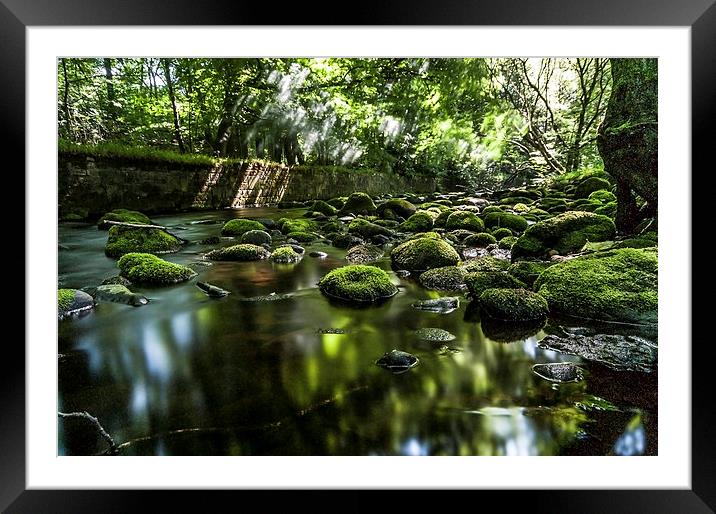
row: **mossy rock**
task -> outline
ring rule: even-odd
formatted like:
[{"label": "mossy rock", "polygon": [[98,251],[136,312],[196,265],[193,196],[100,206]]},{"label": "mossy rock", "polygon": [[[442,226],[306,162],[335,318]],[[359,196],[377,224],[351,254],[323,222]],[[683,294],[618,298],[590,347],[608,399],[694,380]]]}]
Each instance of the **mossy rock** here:
[{"label": "mossy rock", "polygon": [[121,257],[117,263],[121,275],[125,277],[134,283],[156,285],[172,284],[188,280],[197,274],[188,267],[166,261],[152,254],[144,253],[129,253]]},{"label": "mossy rock", "polygon": [[349,249],[346,255],[346,259],[353,264],[366,264],[374,262],[378,260],[384,256],[384,251],[380,248],[376,246],[367,244],[363,244],[357,245]]},{"label": "mossy rock", "polygon": [[283,234],[288,234],[294,232],[311,232],[315,230],[318,226],[316,222],[312,220],[304,219],[289,219],[283,220],[279,220],[279,228]]},{"label": "mossy rock", "polygon": [[259,230],[264,231],[267,229],[264,225],[257,221],[245,219],[232,219],[224,224],[221,230],[221,234],[225,236],[240,236],[247,232],[254,230]]},{"label": "mossy rock", "polygon": [[325,234],[337,232],[338,233],[346,231],[346,226],[342,222],[338,221],[328,221],[321,226],[321,229]]},{"label": "mossy rock", "polygon": [[404,222],[399,227],[400,230],[410,232],[426,232],[432,230],[434,223],[434,219],[432,215],[425,211],[419,211],[412,215]]},{"label": "mossy rock", "polygon": [[348,265],[331,271],[319,281],[318,286],[322,293],[330,297],[351,302],[376,302],[394,296],[398,291],[397,287],[392,283],[389,276],[384,270],[368,265]]},{"label": "mossy rock", "polygon": [[574,198],[585,198],[595,191],[604,190],[608,190],[611,185],[607,180],[597,177],[589,177],[578,184],[574,192]]},{"label": "mossy rock", "polygon": [[555,208],[562,208],[566,210],[567,206],[567,201],[563,198],[546,197],[541,199],[537,202],[538,209],[539,208],[549,212]]},{"label": "mossy rock", "polygon": [[416,206],[407,200],[395,198],[397,199],[391,199],[383,203],[377,207],[377,211],[381,216],[385,217],[384,214],[387,209],[397,215],[407,219],[414,214],[417,210]]},{"label": "mossy rock", "polygon": [[554,250],[563,255],[580,250],[587,241],[596,242],[609,240],[615,235],[616,229],[613,221],[608,217],[589,212],[575,211],[570,211],[537,223],[528,228],[525,232],[512,247],[512,260],[523,257],[532,258],[542,258],[547,256],[550,250]]},{"label": "mossy rock", "polygon": [[[481,326],[484,336],[493,341],[500,343],[507,343],[523,341],[539,332],[546,324],[546,319],[541,319],[519,322],[502,320],[494,318],[488,315],[481,316]],[[478,299],[472,303],[479,303]]]},{"label": "mossy rock", "polygon": [[525,197],[517,196],[512,196],[501,199],[499,203],[503,205],[530,204],[533,203],[533,199]]},{"label": "mossy rock", "polygon": [[449,236],[451,240],[458,242],[463,242],[469,237],[477,235],[474,231],[463,229],[457,229],[448,233],[447,236]]},{"label": "mossy rock", "polygon": [[483,314],[495,319],[519,322],[545,320],[549,312],[548,303],[546,299],[537,293],[525,289],[503,288],[494,288],[483,291],[479,297],[480,304]]},{"label": "mossy rock", "polygon": [[333,198],[326,201],[326,203],[327,203],[332,206],[338,210],[341,210],[345,204],[346,198],[344,197],[336,197],[338,198]]},{"label": "mossy rock", "polygon": [[570,206],[570,210],[575,211],[594,212],[599,208],[603,206],[601,202],[594,200],[583,199],[577,206],[577,201]]},{"label": "mossy rock", "polygon": [[596,209],[593,213],[607,216],[611,218],[615,218],[617,211],[617,202],[610,202]]},{"label": "mossy rock", "polygon": [[528,286],[531,287],[543,271],[556,263],[552,261],[526,261],[519,261],[513,264],[508,268],[507,272]]},{"label": "mossy rock", "polygon": [[292,239],[299,242],[311,242],[317,239],[315,234],[309,232],[298,231],[294,232],[287,233],[287,239]]},{"label": "mossy rock", "polygon": [[443,210],[434,220],[434,227],[443,228],[446,226],[447,220],[452,213],[457,211],[451,210]]},{"label": "mossy rock", "polygon": [[94,301],[92,297],[84,291],[73,289],[58,289],[58,299],[57,303],[58,311],[58,319],[63,319],[76,314],[91,310],[94,306]]},{"label": "mossy rock", "polygon": [[642,235],[632,238],[630,238],[615,242],[612,248],[616,249],[621,248],[648,248],[657,246],[658,242],[653,238]]},{"label": "mossy rock", "polygon": [[332,216],[337,214],[338,210],[337,208],[322,200],[316,200],[313,204],[309,209],[309,211],[318,212],[326,216]]},{"label": "mossy rock", "polygon": [[456,291],[465,289],[465,271],[455,266],[446,266],[426,271],[420,274],[419,281],[426,289],[441,291]]},{"label": "mossy rock", "polygon": [[509,228],[503,227],[499,228],[496,228],[498,229],[492,231],[492,234],[497,241],[501,240],[502,238],[507,237],[513,236],[513,233]]},{"label": "mossy rock", "polygon": [[361,239],[351,234],[344,233],[339,234],[330,234],[327,236],[329,240],[331,240],[332,245],[337,248],[344,248],[342,249],[350,248],[357,245],[363,244],[365,242]]},{"label": "mossy rock", "polygon": [[464,239],[463,243],[468,247],[485,247],[491,244],[495,244],[497,242],[496,238],[492,235],[488,233],[481,233],[477,234],[474,234]]},{"label": "mossy rock", "polygon": [[421,237],[415,239],[409,240],[394,248],[391,253],[391,261],[394,267],[398,269],[404,269],[413,272],[424,271],[445,266],[455,265],[459,262],[460,257],[456,250],[448,243],[443,240],[435,239],[428,237]]},{"label": "mossy rock", "polygon": [[387,237],[390,237],[394,235],[393,231],[364,219],[360,218],[355,218],[348,226],[348,232],[352,234],[357,234],[365,238],[370,238],[379,235],[383,235]]},{"label": "mossy rock", "polygon": [[521,232],[527,229],[528,224],[524,217],[519,215],[505,212],[490,212],[484,215],[484,225],[492,229],[505,227],[517,232]]},{"label": "mossy rock", "polygon": [[427,238],[437,240],[442,240],[443,238],[441,235],[436,232],[432,231],[428,232],[425,232],[414,234],[408,237],[406,240],[413,240],[423,238]]},{"label": "mossy rock", "polygon": [[601,189],[603,190],[598,190],[591,193],[588,197],[589,200],[597,201],[605,204],[611,202],[616,202],[617,198],[615,194],[608,190]]},{"label": "mossy rock", "polygon": [[465,274],[464,280],[471,297],[475,298],[479,298],[482,293],[487,289],[500,288],[509,288],[511,289],[524,288],[525,284],[518,280],[514,277],[503,271],[479,271]]},{"label": "mossy rock", "polygon": [[240,240],[242,244],[243,243],[258,245],[267,244],[272,244],[272,239],[271,235],[267,232],[263,230],[250,230],[242,235]]},{"label": "mossy rock", "polygon": [[445,228],[449,230],[463,229],[475,232],[482,232],[484,229],[484,223],[477,215],[469,211],[455,211],[447,218]]},{"label": "mossy rock", "polygon": [[103,215],[98,222],[98,228],[106,230],[110,228],[112,225],[105,222],[111,221],[127,223],[152,225],[154,223],[144,214],[140,212],[124,209],[115,209]]},{"label": "mossy rock", "polygon": [[301,260],[303,255],[296,252],[293,247],[286,245],[288,246],[282,246],[277,248],[271,253],[270,258],[273,262],[287,264],[292,264],[297,263]]},{"label": "mossy rock", "polygon": [[398,221],[384,219],[380,219],[373,222],[374,224],[390,229],[397,229],[400,224]]},{"label": "mossy rock", "polygon": [[505,259],[501,259],[491,256],[483,256],[481,257],[477,257],[464,262],[459,266],[467,273],[483,271],[506,271],[511,262]]},{"label": "mossy rock", "polygon": [[482,209],[481,213],[484,215],[497,212],[497,213],[504,212],[503,208],[499,206],[495,205],[488,205]]},{"label": "mossy rock", "polygon": [[182,241],[162,229],[156,228],[136,228],[121,226],[113,226],[109,229],[108,238],[105,248],[105,255],[116,258],[128,253],[136,252],[160,254],[165,253],[170,253],[179,251],[182,245]]},{"label": "mossy rock", "polygon": [[270,252],[261,246],[250,244],[240,244],[214,250],[205,255],[209,260],[225,261],[254,261],[266,259],[270,256]]},{"label": "mossy rock", "polygon": [[511,250],[511,249],[518,239],[516,236],[509,236],[501,239],[498,243],[498,248],[507,250]]},{"label": "mossy rock", "polygon": [[555,265],[544,271],[534,284],[534,289],[547,299],[551,311],[583,318],[602,320],[653,324],[657,323],[658,299],[658,252],[656,248],[639,249],[623,248],[581,256]]},{"label": "mossy rock", "polygon": [[367,194],[360,192],[350,194],[341,210],[341,213],[366,214],[374,213],[377,209],[372,199]]}]

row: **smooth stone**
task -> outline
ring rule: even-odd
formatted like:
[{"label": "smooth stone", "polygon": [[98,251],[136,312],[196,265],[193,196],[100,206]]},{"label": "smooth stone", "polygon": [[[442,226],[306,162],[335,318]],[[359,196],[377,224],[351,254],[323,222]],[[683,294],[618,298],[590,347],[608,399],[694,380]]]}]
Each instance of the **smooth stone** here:
[{"label": "smooth stone", "polygon": [[239,298],[240,301],[249,302],[276,301],[285,300],[293,297],[293,295],[288,293],[280,294],[274,292],[267,295],[256,296],[254,297]]},{"label": "smooth stone", "polygon": [[456,336],[445,330],[437,328],[423,328],[416,330],[415,334],[418,338],[426,341],[435,342],[446,342],[451,341],[456,339]]},{"label": "smooth stone", "polygon": [[443,314],[448,314],[459,308],[459,299],[455,297],[442,297],[437,299],[421,300],[412,304],[412,307],[416,309],[421,310]]},{"label": "smooth stone", "polygon": [[213,237],[206,238],[199,241],[198,240],[198,244],[204,245],[217,244],[221,242],[221,238],[217,236],[211,236]]},{"label": "smooth stone", "polygon": [[230,292],[221,288],[205,282],[197,282],[195,285],[210,297],[215,298],[220,298],[228,295]]},{"label": "smooth stone", "polygon": [[117,284],[125,286],[128,286],[132,284],[130,280],[120,275],[115,276],[111,277],[102,280],[101,285],[108,285]]},{"label": "smooth stone", "polygon": [[75,290],[73,301],[66,310],[58,312],[59,319],[63,319],[75,315],[91,310],[94,306],[94,300],[92,296],[86,292],[81,290]]},{"label": "smooth stone", "polygon": [[[294,251],[300,255],[303,255],[305,252],[305,248],[297,244],[294,244],[297,242],[293,241],[295,242],[289,245],[293,248]],[[289,240],[289,244],[291,240]]]},{"label": "smooth stone", "polygon": [[91,291],[89,291],[97,301],[117,303],[134,306],[139,306],[146,305],[150,301],[142,295],[130,291],[125,285],[119,284],[107,284],[98,286]]},{"label": "smooth stone", "polygon": [[558,363],[536,364],[532,366],[532,371],[537,375],[546,380],[559,383],[570,382],[577,382],[583,380],[583,370],[579,367],[572,363]]},{"label": "smooth stone", "polygon": [[396,374],[404,373],[419,364],[419,359],[415,356],[406,352],[393,349],[392,351],[386,353],[380,358],[376,360],[375,364]]},{"label": "smooth stone", "polygon": [[641,337],[632,335],[610,335],[604,334],[586,335],[579,333],[572,333],[562,337],[551,335],[547,336],[538,343],[538,347],[562,353],[580,356],[586,360],[600,363],[615,370],[649,372],[656,370],[658,362],[658,346],[653,342]]}]

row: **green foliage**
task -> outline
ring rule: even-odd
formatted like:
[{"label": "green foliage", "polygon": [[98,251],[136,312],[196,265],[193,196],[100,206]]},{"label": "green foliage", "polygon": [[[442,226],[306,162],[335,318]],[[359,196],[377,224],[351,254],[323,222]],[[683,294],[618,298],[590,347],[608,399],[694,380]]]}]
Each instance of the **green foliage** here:
[{"label": "green foliage", "polygon": [[456,250],[449,244],[445,241],[426,237],[420,237],[415,239],[409,240],[394,248],[391,253],[391,260],[394,267],[398,269],[403,269],[415,272],[446,266],[455,265],[459,262],[460,257]]},{"label": "green foliage", "polygon": [[320,280],[318,285],[322,293],[328,296],[348,301],[361,302],[375,302],[395,295],[398,291],[397,287],[392,283],[388,274],[384,271],[376,267],[365,265],[349,265],[331,271]]},{"label": "green foliage", "polygon": [[656,323],[658,304],[658,254],[656,248],[638,249],[627,248],[595,253],[575,258],[555,265],[545,270],[534,283],[534,289],[547,299],[551,311],[589,319],[608,320],[639,323]]},{"label": "green foliage", "polygon": [[266,227],[258,221],[243,219],[232,219],[224,224],[220,233],[225,236],[240,236],[247,232],[255,230],[265,231]]},{"label": "green foliage", "polygon": [[154,255],[145,253],[127,253],[118,260],[117,265],[120,270],[121,275],[133,282],[141,284],[159,285],[170,284],[185,281],[196,275],[194,271],[187,267],[166,261]]},{"label": "green foliage", "polygon": [[108,233],[108,239],[105,248],[105,253],[107,256],[117,258],[125,254],[134,252],[158,254],[176,252],[181,248],[182,242],[174,236],[161,229],[151,229],[135,228],[120,226],[112,226]]},{"label": "green foliage", "polygon": [[240,244],[213,250],[205,255],[209,260],[225,261],[253,261],[265,259],[270,256],[270,252],[263,247],[251,244]]},{"label": "green foliage", "polygon": [[487,289],[479,296],[480,306],[483,312],[490,317],[503,320],[520,322],[545,319],[549,313],[548,303],[541,295],[524,289],[517,289],[509,288],[505,289],[498,288],[494,289]]}]

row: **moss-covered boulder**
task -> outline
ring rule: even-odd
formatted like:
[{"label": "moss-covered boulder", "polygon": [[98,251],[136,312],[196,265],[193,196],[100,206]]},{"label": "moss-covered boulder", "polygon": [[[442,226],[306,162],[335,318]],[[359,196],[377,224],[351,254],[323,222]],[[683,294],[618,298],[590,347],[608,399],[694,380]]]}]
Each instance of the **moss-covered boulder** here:
[{"label": "moss-covered boulder", "polygon": [[499,203],[502,205],[531,204],[534,201],[530,198],[522,196],[511,196],[502,199]]},{"label": "moss-covered boulder", "polygon": [[503,288],[494,288],[483,291],[479,296],[480,304],[483,314],[496,319],[521,322],[546,319],[549,312],[547,300],[537,293],[525,289]]},{"label": "moss-covered boulder", "polygon": [[503,271],[482,271],[480,272],[473,272],[465,274],[464,280],[471,297],[475,298],[479,298],[482,293],[487,289],[500,288],[509,288],[511,289],[524,288],[525,284]]},{"label": "moss-covered boulder", "polygon": [[598,190],[591,193],[588,197],[588,199],[600,202],[604,204],[611,202],[616,202],[617,198],[615,194],[610,191],[601,189],[603,190]]},{"label": "moss-covered boulder", "polygon": [[389,276],[384,270],[368,265],[349,265],[331,271],[320,280],[318,285],[322,293],[330,297],[353,302],[374,302],[391,297],[397,293],[398,289],[391,281]]},{"label": "moss-covered boulder", "polygon": [[240,244],[213,250],[206,255],[207,258],[211,260],[224,261],[253,261],[265,259],[270,256],[270,252],[261,246],[250,244]]},{"label": "moss-covered boulder", "polygon": [[221,230],[221,234],[225,236],[240,236],[247,232],[254,230],[259,230],[264,231],[267,229],[264,225],[257,221],[245,219],[232,219],[224,224]]},{"label": "moss-covered boulder", "polygon": [[287,234],[287,238],[292,239],[298,242],[303,242],[305,243],[314,241],[318,237],[314,234],[309,232],[298,231],[294,231],[296,232],[291,232]]},{"label": "moss-covered boulder", "polygon": [[464,262],[459,266],[467,273],[486,271],[506,271],[510,265],[509,261],[505,259],[501,259],[491,256],[482,256],[471,259]]},{"label": "moss-covered boulder", "polygon": [[154,223],[144,214],[140,212],[124,209],[115,209],[103,215],[98,222],[98,229],[108,230],[113,225],[107,222],[111,221],[116,222],[149,225]]},{"label": "moss-covered boulder", "polygon": [[575,258],[552,266],[544,271],[534,284],[534,289],[547,299],[551,311],[583,318],[638,323],[656,323],[658,306],[658,280],[657,276],[658,264],[658,253],[656,248],[638,249],[625,248],[591,254]]},{"label": "moss-covered boulder", "polygon": [[448,243],[442,240],[425,237],[421,237],[415,239],[409,240],[394,248],[391,253],[391,261],[394,268],[403,269],[413,272],[422,271],[445,266],[455,265],[459,262],[460,257],[456,250]]},{"label": "moss-covered boulder", "polygon": [[445,228],[449,230],[463,229],[475,232],[482,232],[484,229],[484,223],[477,215],[469,211],[455,211],[447,218]]},{"label": "moss-covered boulder", "polygon": [[383,203],[377,207],[378,214],[384,217],[386,210],[390,211],[399,216],[407,219],[415,213],[417,209],[415,205],[408,201],[403,199],[399,199],[391,199]]},{"label": "moss-covered boulder", "polygon": [[488,205],[482,209],[481,213],[484,215],[495,212],[504,212],[504,211],[501,206],[495,205]]},{"label": "moss-covered boulder", "polygon": [[498,248],[506,250],[511,250],[511,249],[518,239],[516,236],[509,236],[501,239],[498,243]]},{"label": "moss-covered boulder", "polygon": [[451,214],[456,211],[450,210],[444,210],[438,214],[438,215],[434,220],[434,227],[440,228],[444,228],[446,226],[447,220]]},{"label": "moss-covered boulder", "polygon": [[338,210],[337,208],[322,200],[316,200],[313,204],[309,209],[309,211],[314,212],[318,212],[326,216],[332,216],[337,214]]},{"label": "moss-covered boulder", "polygon": [[554,250],[563,255],[580,250],[587,241],[596,242],[609,240],[615,235],[616,229],[613,221],[608,217],[588,212],[570,211],[537,223],[528,228],[525,232],[512,247],[512,260],[520,258],[542,258],[547,256],[550,250]]},{"label": "moss-covered boulder", "polygon": [[348,233],[334,233],[332,234],[328,234],[327,238],[331,241],[331,243],[334,247],[343,249],[350,248],[354,246],[359,245],[364,243],[363,239]]},{"label": "moss-covered boulder", "polygon": [[505,227],[517,232],[521,232],[527,229],[528,225],[527,220],[523,217],[519,215],[510,213],[493,211],[484,215],[484,224],[489,228],[493,229]]},{"label": "moss-covered boulder", "polygon": [[399,225],[399,230],[410,232],[426,232],[432,230],[434,223],[434,219],[432,215],[426,211],[419,211],[409,217],[406,221]]},{"label": "moss-covered boulder", "polygon": [[367,194],[360,192],[350,194],[340,212],[346,214],[350,213],[355,214],[368,214],[375,213],[377,209],[372,199]]},{"label": "moss-covered boulder", "polygon": [[83,291],[74,289],[58,289],[58,300],[57,304],[58,310],[58,318],[63,319],[76,314],[91,310],[94,306],[94,300],[89,294]]},{"label": "moss-covered boulder", "polygon": [[242,234],[240,241],[242,243],[258,245],[267,244],[272,244],[272,239],[271,235],[267,232],[263,230],[251,230]]},{"label": "moss-covered boulder", "polygon": [[117,258],[127,253],[138,252],[159,254],[177,252],[181,248],[182,243],[179,239],[163,230],[158,228],[135,228],[123,226],[113,226],[109,229],[108,240],[105,246],[105,253],[107,256]]},{"label": "moss-covered boulder", "polygon": [[531,287],[543,271],[556,263],[552,261],[531,261],[523,260],[510,265],[507,271],[508,273],[530,287]]},{"label": "moss-covered boulder", "polygon": [[509,228],[503,227],[496,229],[492,231],[492,234],[497,241],[498,241],[505,237],[513,236],[513,233]]},{"label": "moss-covered boulder", "polygon": [[609,202],[598,208],[593,213],[607,216],[613,219],[616,217],[618,205],[617,202]]},{"label": "moss-covered boulder", "polygon": [[440,291],[456,291],[465,289],[465,271],[455,266],[447,266],[429,270],[420,274],[419,281],[422,285],[428,289]]},{"label": "moss-covered boulder", "polygon": [[597,177],[589,177],[578,184],[574,192],[574,198],[586,198],[593,192],[601,190],[608,190],[611,185],[607,180]]},{"label": "moss-covered boulder", "polygon": [[471,235],[465,238],[463,242],[467,247],[485,247],[489,245],[497,242],[496,238],[492,235],[488,233],[480,233]]},{"label": "moss-covered boulder", "polygon": [[441,235],[436,232],[432,231],[428,232],[426,232],[414,234],[408,237],[407,240],[413,240],[423,238],[425,238],[437,240],[441,240],[443,239]]},{"label": "moss-covered boulder", "polygon": [[283,218],[278,221],[277,225],[283,234],[288,234],[292,232],[310,232],[315,230],[318,226],[315,221],[303,218],[297,219],[285,219]]},{"label": "moss-covered boulder", "polygon": [[121,275],[128,279],[133,283],[156,285],[172,284],[188,280],[197,274],[188,267],[166,261],[152,254],[144,253],[129,253],[121,257],[117,263]]},{"label": "moss-covered boulder", "polygon": [[287,264],[297,263],[302,259],[303,255],[298,253],[290,246],[286,245],[277,248],[271,253],[270,258],[273,262]]},{"label": "moss-covered boulder", "polygon": [[337,198],[331,198],[325,202],[332,206],[339,210],[345,205],[346,197],[335,197]]},{"label": "moss-covered boulder", "polygon": [[325,234],[331,233],[338,232],[338,233],[346,231],[346,226],[342,222],[338,221],[328,221],[321,226],[321,231]]},{"label": "moss-covered boulder", "polygon": [[357,234],[365,238],[370,238],[379,235],[389,237],[393,235],[393,231],[387,228],[361,218],[355,218],[348,226],[348,232],[351,234]]}]

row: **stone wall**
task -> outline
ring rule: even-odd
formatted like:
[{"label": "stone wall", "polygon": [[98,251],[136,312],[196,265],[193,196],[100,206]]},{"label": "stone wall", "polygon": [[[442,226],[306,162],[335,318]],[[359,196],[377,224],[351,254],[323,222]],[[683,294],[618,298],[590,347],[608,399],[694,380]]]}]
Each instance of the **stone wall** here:
[{"label": "stone wall", "polygon": [[112,209],[121,207],[151,213],[167,213],[198,209],[274,205],[279,202],[298,201],[346,196],[355,191],[363,191],[369,194],[436,191],[435,179],[425,177],[408,179],[394,175],[365,171],[335,170],[329,167],[311,167],[291,168],[278,164],[249,163],[213,166],[152,162],[129,161],[120,159],[68,154],[60,154],[58,158],[58,199],[60,214],[76,213],[86,216],[98,216]]}]

